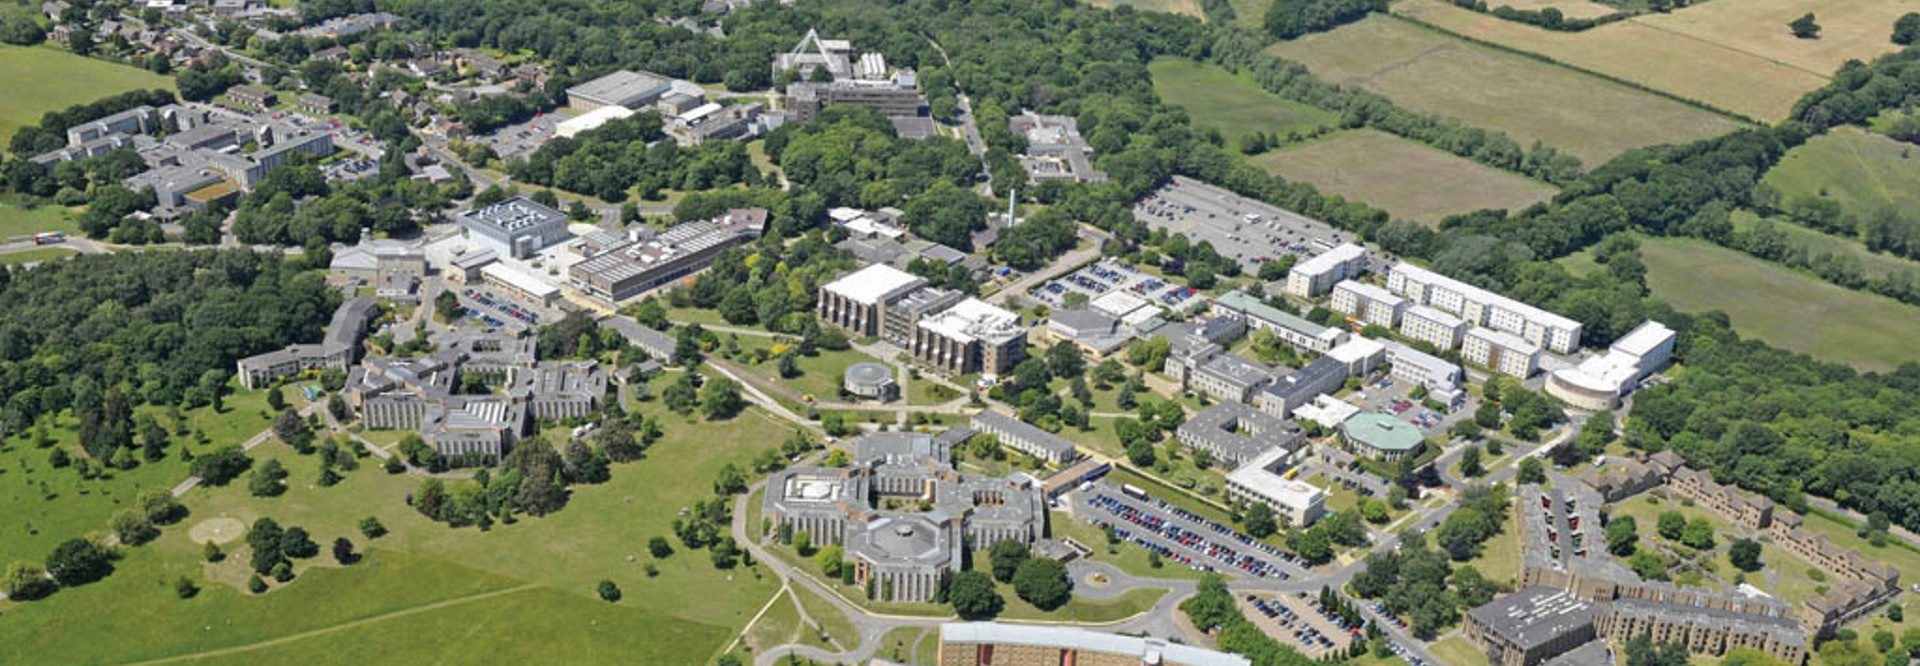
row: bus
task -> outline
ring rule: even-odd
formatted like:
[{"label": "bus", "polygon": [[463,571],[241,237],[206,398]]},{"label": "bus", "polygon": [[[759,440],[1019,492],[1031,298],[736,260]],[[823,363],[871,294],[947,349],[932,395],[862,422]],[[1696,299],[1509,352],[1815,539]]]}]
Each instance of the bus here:
[{"label": "bus", "polygon": [[55,243],[59,243],[64,241],[64,233],[55,231],[57,232],[44,232],[36,233],[34,237],[34,241],[36,245],[43,245]]},{"label": "bus", "polygon": [[1149,499],[1148,494],[1142,489],[1131,484],[1123,484],[1121,490],[1126,495],[1143,501]]}]

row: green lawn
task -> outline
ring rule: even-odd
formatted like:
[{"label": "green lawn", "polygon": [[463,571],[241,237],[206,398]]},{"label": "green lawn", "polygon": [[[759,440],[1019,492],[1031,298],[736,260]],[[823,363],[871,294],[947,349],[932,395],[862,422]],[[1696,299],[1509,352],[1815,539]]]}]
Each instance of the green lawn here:
[{"label": "green lawn", "polygon": [[1489,666],[1489,662],[1485,653],[1467,642],[1465,638],[1457,635],[1434,643],[1431,647],[1431,652],[1447,666]]},{"label": "green lawn", "polygon": [[[1920,276],[1920,262],[1889,254],[1873,252],[1857,239],[1827,234],[1785,220],[1775,219],[1773,225],[1791,244],[1805,247],[1810,255],[1827,254],[1851,257],[1857,261],[1869,278],[1883,278],[1888,275],[1908,270]],[[1739,231],[1748,231],[1760,223],[1759,216],[1749,211],[1742,210],[1734,213],[1731,218],[1734,228]]]},{"label": "green lawn", "polygon": [[1735,328],[1745,336],[1758,338],[1780,347],[1868,370],[1889,370],[1905,361],[1920,360],[1920,348],[1909,342],[1920,337],[1920,308],[1879,296],[1846,289],[1799,272],[1702,241],[1687,239],[1643,239],[1641,246],[1653,295],[1684,311],[1723,311],[1729,315]]},{"label": "green lawn", "polygon": [[0,265],[19,265],[32,263],[36,264],[59,260],[77,254],[77,251],[70,248],[60,247],[44,247],[17,252],[0,253]]},{"label": "green lawn", "polygon": [[7,81],[7,95],[0,99],[0,141],[6,141],[21,127],[38,123],[45,113],[135,89],[174,88],[173,80],[144,70],[76,55],[48,46],[32,47],[0,46],[0,81]]},{"label": "green lawn", "polygon": [[38,232],[59,231],[71,235],[79,234],[79,230],[74,211],[60,206],[39,206],[29,209],[11,204],[0,203],[0,240],[21,236],[29,236]]},{"label": "green lawn", "polygon": [[[938,628],[910,627],[896,627],[883,635],[876,656],[896,663],[920,666],[930,666],[936,662],[938,638]],[[927,635],[932,635],[931,651],[924,649],[917,653],[916,649]]]},{"label": "green lawn", "polygon": [[[112,515],[131,503],[141,491],[169,488],[188,477],[188,464],[177,457],[181,446],[200,454],[221,445],[237,444],[268,427],[265,392],[240,391],[226,397],[224,413],[207,408],[184,411],[189,433],[186,437],[175,436],[167,458],[126,470],[114,470],[95,479],[81,479],[73,467],[55,469],[48,463],[49,449],[36,448],[31,432],[0,441],[0,561],[40,560],[60,541],[92,531],[104,531]],[[67,414],[55,419],[42,417],[53,443],[78,459],[78,420]],[[163,411],[142,405],[135,414],[152,414],[172,431],[172,424]],[[207,445],[195,441],[194,431],[204,432],[209,438]]]},{"label": "green lawn", "polygon": [[1805,516],[1804,528],[1826,536],[1837,545],[1858,550],[1868,558],[1893,566],[1903,572],[1920,572],[1920,553],[1904,545],[1896,539],[1888,539],[1886,546],[1875,547],[1867,540],[1857,536],[1854,525],[1841,522],[1821,513],[1810,513]]},{"label": "green lawn", "polygon": [[1826,134],[1813,137],[1804,144],[1793,149],[1764,177],[1764,182],[1779,190],[1785,204],[1803,196],[1816,196],[1834,199],[1850,210],[1860,214],[1875,206],[1894,206],[1907,209],[1920,205],[1920,156],[1913,155],[1914,146],[1896,141],[1884,135],[1852,127],[1837,127]]},{"label": "green lawn", "polygon": [[850,649],[857,647],[860,637],[849,618],[835,606],[803,586],[795,585],[791,589],[793,595],[813,621],[818,624],[820,630],[839,644],[841,648]]},{"label": "green lawn", "polygon": [[1508,512],[1504,529],[1483,544],[1481,554],[1462,565],[1474,566],[1487,580],[1510,585],[1517,581],[1521,563],[1520,526],[1518,520],[1518,507]]},{"label": "green lawn", "polygon": [[[387,475],[369,461],[333,488],[317,487],[318,461],[271,442],[254,451],[255,459],[278,458],[292,471],[287,494],[272,499],[251,498],[240,485],[195,490],[184,499],[194,515],[150,545],[132,550],[117,574],[96,586],[59,592],[53,599],[4,609],[12,621],[0,625],[0,663],[120,662],[228,647],[279,638],[454,597],[454,585],[421,585],[433,598],[409,598],[406,586],[383,583],[369,567],[310,569],[291,584],[253,600],[220,583],[207,583],[203,599],[184,603],[172,597],[170,582],[181,573],[199,578],[217,569],[200,564],[200,546],[188,540],[185,527],[218,516],[249,522],[262,515],[305,528],[323,545],[342,535],[366,546],[356,527],[363,516],[377,516],[392,533],[372,544],[383,550],[371,563],[392,554],[435,569],[456,570],[461,581],[496,581],[489,589],[530,585],[530,589],[436,612],[354,629],[359,646],[325,659],[469,663],[505,660],[619,662],[644,653],[664,663],[703,663],[714,657],[777,590],[777,581],[754,566],[717,571],[705,553],[683,549],[656,563],[658,577],[645,575],[647,538],[668,534],[679,509],[711,495],[710,482],[722,463],[745,464],[755,453],[782,440],[788,428],[755,408],[725,423],[699,423],[668,413],[655,400],[635,408],[662,419],[666,435],[638,462],[616,466],[610,483],[575,488],[566,509],[545,517],[523,517],[485,532],[433,524],[407,506],[404,498],[418,486],[415,477]],[[564,632],[568,644],[534,655],[512,646],[484,655],[471,652],[504,641],[539,647]],[[618,583],[627,601],[609,605],[594,597],[594,585],[603,578]],[[97,609],[110,598],[116,606],[110,622],[66,607]],[[303,638],[273,645],[275,651],[301,645],[317,653],[323,644]],[[279,652],[261,652],[253,663],[302,660]],[[206,613],[179,610],[230,595],[233,603],[208,604]],[[34,650],[11,661],[3,651],[28,647]],[[201,627],[245,627],[208,635]],[[671,606],[650,606],[648,599],[672,599]],[[276,611],[278,599],[301,612]],[[338,578],[341,591],[331,592],[326,580]],[[384,644],[389,652],[368,654]]]},{"label": "green lawn", "polygon": [[923,379],[910,379],[908,395],[908,405],[940,405],[966,395],[947,386],[922,378]]},{"label": "green lawn", "polygon": [[1150,65],[1155,91],[1165,102],[1184,107],[1197,125],[1217,129],[1227,138],[1229,147],[1236,147],[1238,137],[1249,132],[1258,131],[1278,134],[1284,140],[1292,133],[1306,134],[1321,128],[1330,128],[1337,124],[1338,116],[1324,110],[1276,96],[1261,89],[1247,77],[1234,75],[1221,67],[1179,58],[1166,57],[1154,60]]},{"label": "green lawn", "polygon": [[789,593],[782,591],[765,613],[748,631],[743,644],[755,652],[761,652],[775,646],[789,644],[797,641],[809,630],[801,625],[797,603]]}]

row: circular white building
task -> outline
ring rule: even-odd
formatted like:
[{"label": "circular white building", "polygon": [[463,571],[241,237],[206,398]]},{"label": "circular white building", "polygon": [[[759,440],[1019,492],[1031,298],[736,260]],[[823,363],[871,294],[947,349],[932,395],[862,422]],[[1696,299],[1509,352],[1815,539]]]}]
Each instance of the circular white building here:
[{"label": "circular white building", "polygon": [[843,388],[846,392],[859,398],[883,401],[890,401],[898,397],[898,387],[894,380],[892,369],[884,364],[871,362],[861,362],[849,366],[844,373]]}]

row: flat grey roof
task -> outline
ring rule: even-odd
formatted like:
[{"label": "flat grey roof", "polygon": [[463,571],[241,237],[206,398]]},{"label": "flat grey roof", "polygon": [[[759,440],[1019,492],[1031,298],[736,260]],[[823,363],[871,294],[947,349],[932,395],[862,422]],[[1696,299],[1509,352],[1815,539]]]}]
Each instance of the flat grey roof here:
[{"label": "flat grey roof", "polygon": [[1076,450],[1072,442],[1027,423],[993,410],[983,410],[973,417],[972,422],[976,429],[995,429],[1006,432],[1036,447],[1071,457],[1075,455]]},{"label": "flat grey roof", "polygon": [[1581,625],[1591,625],[1598,612],[1595,605],[1576,596],[1565,590],[1546,587],[1529,587],[1470,610],[1469,614],[1489,631],[1524,649],[1534,648],[1566,634]]},{"label": "flat grey roof", "polygon": [[637,99],[671,87],[670,79],[652,73],[620,70],[567,89],[569,96],[577,96],[604,104],[626,105],[630,100]]}]

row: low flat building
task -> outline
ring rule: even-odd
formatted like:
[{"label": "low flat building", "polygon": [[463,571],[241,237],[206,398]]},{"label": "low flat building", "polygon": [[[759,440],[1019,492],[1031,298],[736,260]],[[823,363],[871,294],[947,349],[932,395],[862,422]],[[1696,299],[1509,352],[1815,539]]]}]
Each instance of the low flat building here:
[{"label": "low flat building", "polygon": [[1243,320],[1250,328],[1269,330],[1277,337],[1299,349],[1323,354],[1347,339],[1348,335],[1346,331],[1321,325],[1271,306],[1242,291],[1235,291],[1216,298],[1213,305],[1219,315]]},{"label": "low flat building", "polygon": [[1237,467],[1252,460],[1273,449],[1298,450],[1306,440],[1304,430],[1292,422],[1271,416],[1243,403],[1220,403],[1193,415],[1175,429],[1175,439],[1190,450],[1207,452],[1213,459],[1229,467]]},{"label": "low flat building", "polygon": [[613,329],[631,344],[655,360],[664,362],[671,361],[677,343],[674,338],[660,331],[647,327],[628,317],[617,315],[612,315],[600,320],[601,326]]},{"label": "low flat building", "polygon": [[1136,331],[1116,317],[1092,308],[1054,309],[1049,316],[1047,332],[1054,341],[1071,343],[1093,358],[1102,358],[1127,346],[1137,335]]},{"label": "low flat building", "polygon": [[1267,450],[1227,474],[1225,486],[1229,499],[1248,504],[1258,502],[1266,505],[1273,510],[1277,523],[1284,527],[1306,527],[1325,515],[1326,491],[1302,481],[1284,478],[1283,474],[1298,463],[1306,447],[1298,446],[1291,449],[1283,446]]},{"label": "low flat building", "polygon": [[574,138],[582,133],[596,129],[610,122],[632,117],[636,112],[624,106],[618,105],[602,105],[556,124],[554,130],[555,136],[566,138]]},{"label": "low flat building", "polygon": [[1461,357],[1467,362],[1482,366],[1499,373],[1523,379],[1529,377],[1538,370],[1541,351],[1539,347],[1516,335],[1481,327],[1476,327],[1468,331],[1461,341]]},{"label": "low flat building", "polygon": [[1278,418],[1290,418],[1295,410],[1316,400],[1320,396],[1333,394],[1341,390],[1349,376],[1346,364],[1332,358],[1322,357],[1285,376],[1263,387],[1254,398],[1254,402],[1263,412]]},{"label": "low flat building", "polygon": [[498,256],[524,259],[547,247],[562,243],[571,237],[567,229],[568,220],[565,214],[524,197],[513,197],[487,206],[462,212],[456,218],[457,223],[473,248],[494,251]]},{"label": "low flat building", "polygon": [[1007,415],[990,409],[975,414],[970,421],[970,427],[975,432],[993,435],[998,438],[1001,444],[1035,458],[1057,464],[1065,464],[1079,457],[1073,442]]},{"label": "low flat building", "polygon": [[1371,372],[1384,361],[1386,353],[1384,344],[1369,338],[1358,336],[1352,336],[1345,342],[1328,351],[1324,357],[1332,359],[1344,365],[1347,373],[1353,376],[1363,376]]},{"label": "low flat building", "polygon": [[1286,293],[1300,298],[1313,299],[1327,293],[1338,283],[1358,276],[1366,270],[1368,262],[1365,248],[1351,243],[1344,243],[1295,265],[1289,272],[1286,285]]},{"label": "low flat building", "polygon": [[535,304],[544,307],[550,307],[558,300],[560,291],[558,286],[532,274],[512,266],[496,262],[487,265],[481,271],[483,282],[488,286],[501,292],[508,297],[524,303]]},{"label": "low flat building", "polygon": [[1463,396],[1464,371],[1458,364],[1420,351],[1408,345],[1394,341],[1386,341],[1386,362],[1391,366],[1390,377],[1397,381],[1401,381],[1428,388],[1429,397],[1448,405],[1456,404]]},{"label": "low flat building", "polygon": [[1386,414],[1374,412],[1358,414],[1342,424],[1340,441],[1347,450],[1355,454],[1390,461],[1412,454],[1416,454],[1425,439],[1418,426]]},{"label": "low flat building", "polygon": [[648,72],[620,70],[567,89],[570,109],[585,112],[608,106],[614,106],[635,109],[653,104],[672,89],[672,79]]},{"label": "low flat building", "polygon": [[270,90],[256,86],[242,84],[228,89],[225,94],[227,98],[238,105],[252,108],[256,110],[265,110],[279,103],[277,94]]},{"label": "low flat building", "polygon": [[1609,410],[1618,407],[1621,398],[1633,390],[1642,380],[1664,368],[1670,361],[1676,338],[1675,332],[1658,322],[1647,321],[1615,342],[1606,353],[1585,359],[1577,365],[1556,370],[1548,375],[1544,388],[1548,394],[1576,408],[1592,411]]},{"label": "low flat building", "polygon": [[283,349],[241,359],[237,363],[237,373],[243,386],[250,390],[261,390],[279,379],[306,371],[328,369],[344,371],[359,358],[360,348],[368,327],[380,310],[372,297],[349,298],[336,310],[320,343],[291,345]]},{"label": "low flat building", "polygon": [[950,623],[941,626],[938,666],[1248,666],[1252,663],[1242,656],[1148,638],[1139,638],[1063,626],[1014,625],[982,622],[978,623]]},{"label": "low flat building", "polygon": [[768,211],[762,208],[730,209],[719,218],[679,224],[652,237],[602,253],[568,268],[569,282],[583,293],[602,302],[617,304],[707,268],[726,249],[758,240],[766,227]]},{"label": "low flat building", "polygon": [[1035,182],[1056,179],[1080,182],[1104,182],[1108,175],[1095,169],[1091,165],[1092,150],[1078,131],[1076,119],[1070,116],[1038,115],[1030,110],[1009,119],[1010,131],[1026,138],[1027,151],[1019,159],[1021,165]]}]

